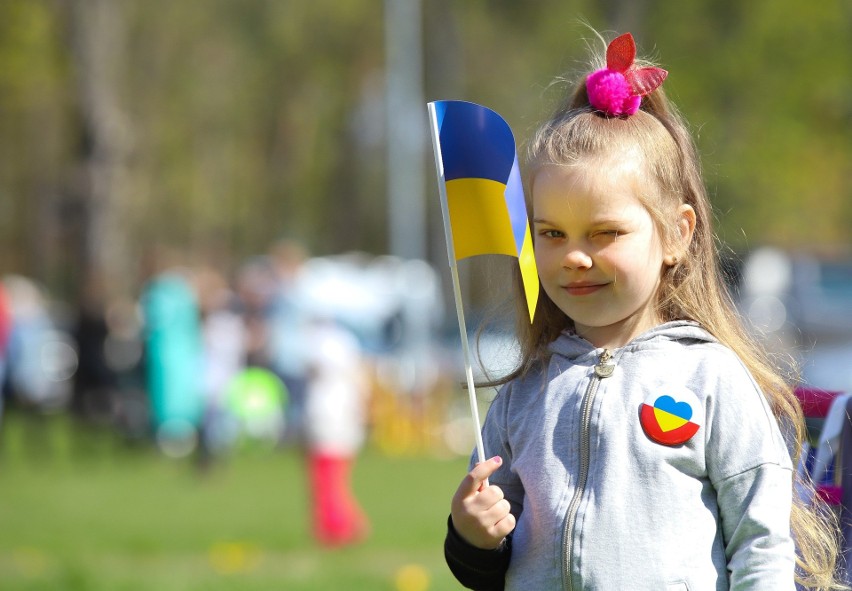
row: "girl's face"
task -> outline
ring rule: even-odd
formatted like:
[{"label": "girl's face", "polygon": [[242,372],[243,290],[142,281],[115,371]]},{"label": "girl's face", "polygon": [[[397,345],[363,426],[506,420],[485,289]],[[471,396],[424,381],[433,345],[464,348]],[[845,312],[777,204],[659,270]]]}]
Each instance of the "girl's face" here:
[{"label": "girl's face", "polygon": [[661,322],[655,309],[656,295],[667,256],[651,216],[638,198],[641,176],[637,169],[628,165],[603,163],[599,166],[564,167],[553,165],[543,166],[535,176],[532,189],[535,256],[543,288],[554,303],[573,320],[577,334],[598,347],[619,347]]}]

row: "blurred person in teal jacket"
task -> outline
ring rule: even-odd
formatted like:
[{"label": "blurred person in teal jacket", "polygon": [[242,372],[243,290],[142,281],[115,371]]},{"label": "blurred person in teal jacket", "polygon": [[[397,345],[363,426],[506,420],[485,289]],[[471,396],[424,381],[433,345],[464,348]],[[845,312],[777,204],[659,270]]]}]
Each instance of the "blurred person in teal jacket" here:
[{"label": "blurred person in teal jacket", "polygon": [[141,300],[145,323],[145,342],[148,392],[150,398],[153,427],[159,443],[166,453],[184,456],[194,450],[203,413],[203,405],[200,375],[202,355],[200,316],[197,297],[184,271],[173,269],[155,275],[146,285]]}]

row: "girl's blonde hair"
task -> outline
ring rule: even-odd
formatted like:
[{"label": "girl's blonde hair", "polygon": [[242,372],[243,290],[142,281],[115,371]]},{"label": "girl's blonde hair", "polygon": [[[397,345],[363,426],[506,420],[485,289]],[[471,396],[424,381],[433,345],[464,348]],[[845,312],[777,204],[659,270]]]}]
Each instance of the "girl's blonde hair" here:
[{"label": "girl's blonde hair", "polygon": [[[589,106],[584,78],[571,95],[537,131],[528,145],[528,174],[531,179],[540,167],[548,165],[600,164],[617,155],[638,155],[645,165],[646,189],[643,193],[644,204],[653,218],[664,244],[673,246],[679,235],[675,222],[677,208],[686,203],[696,212],[696,225],[690,245],[675,264],[664,271],[656,302],[661,321],[690,320],[697,322],[736,353],[750,370],[769,402],[788,439],[794,442],[795,458],[799,456],[806,433],[801,409],[792,387],[776,368],[765,351],[743,326],[722,275],[712,223],[712,211],[701,174],[699,157],[687,125],[660,88],[643,98],[639,113],[626,117],[606,117]],[[837,527],[828,511],[816,502],[807,502],[796,496],[790,523],[797,548],[797,581],[811,589],[845,588],[835,580],[836,559],[838,552]],[[549,344],[564,331],[573,329],[573,323],[541,289],[534,323],[530,324],[523,297],[516,297],[519,306],[516,325],[521,351],[519,364],[513,372],[491,383],[505,383],[526,373],[547,360]],[[517,272],[516,285],[523,289]]]}]

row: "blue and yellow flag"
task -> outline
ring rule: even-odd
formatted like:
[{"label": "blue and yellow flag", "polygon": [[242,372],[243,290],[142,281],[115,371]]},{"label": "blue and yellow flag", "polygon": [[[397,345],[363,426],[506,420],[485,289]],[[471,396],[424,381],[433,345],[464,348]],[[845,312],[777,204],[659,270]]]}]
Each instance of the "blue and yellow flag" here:
[{"label": "blue and yellow flag", "polygon": [[509,126],[503,118],[495,112],[477,104],[461,101],[437,101],[432,103],[433,125],[437,131],[440,159],[443,174],[439,182],[444,182],[455,260],[483,254],[504,254],[518,258],[530,317],[532,322],[539,291],[539,281],[534,255],[514,137]]}]

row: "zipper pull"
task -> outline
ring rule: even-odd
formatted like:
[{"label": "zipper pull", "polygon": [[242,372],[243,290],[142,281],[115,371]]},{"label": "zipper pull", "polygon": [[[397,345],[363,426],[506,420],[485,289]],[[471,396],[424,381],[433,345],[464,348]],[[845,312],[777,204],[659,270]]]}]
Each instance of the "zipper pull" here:
[{"label": "zipper pull", "polygon": [[600,378],[605,378],[610,377],[613,373],[615,368],[615,364],[611,363],[612,353],[609,349],[604,349],[600,357],[599,362],[594,368],[596,375]]}]

